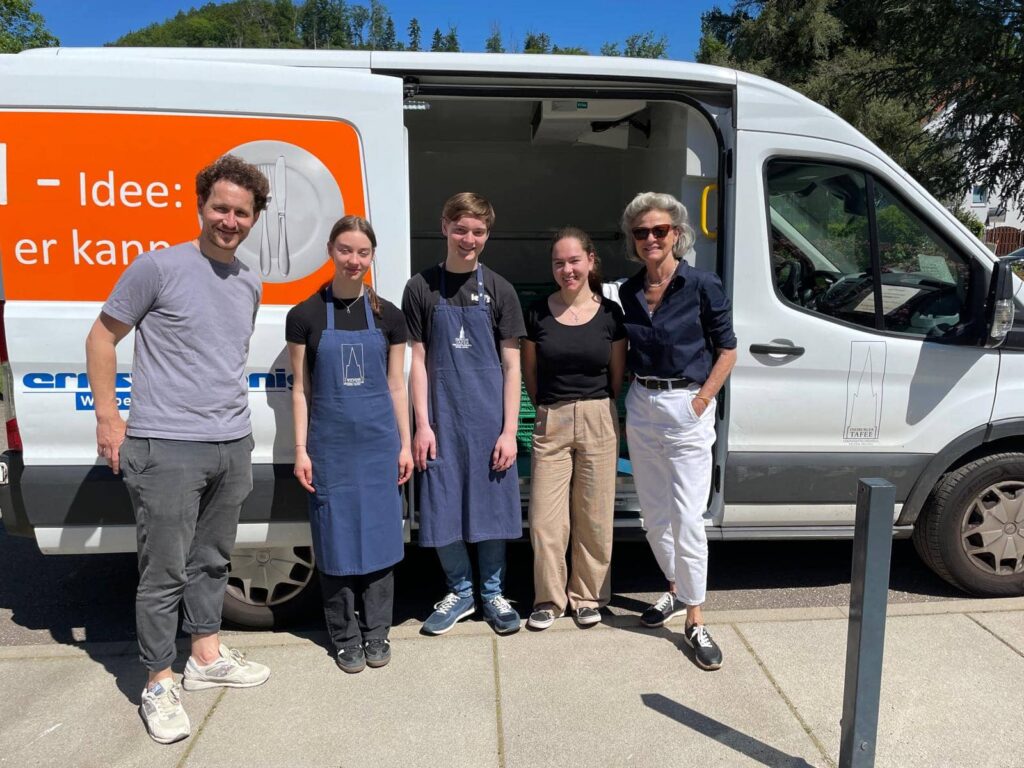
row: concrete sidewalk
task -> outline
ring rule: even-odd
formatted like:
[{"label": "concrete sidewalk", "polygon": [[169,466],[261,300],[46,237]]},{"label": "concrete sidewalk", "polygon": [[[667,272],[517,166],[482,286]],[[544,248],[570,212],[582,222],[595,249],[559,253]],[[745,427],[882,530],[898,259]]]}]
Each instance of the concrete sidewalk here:
[{"label": "concrete sidewalk", "polygon": [[[524,768],[538,766],[836,766],[838,759],[847,624],[845,609],[818,608],[708,613],[709,626],[725,654],[725,666],[715,673],[697,669],[681,636],[682,616],[661,630],[642,629],[635,617],[608,617],[604,624],[582,631],[566,618],[547,631],[498,638],[480,621],[464,622],[443,638],[424,637],[413,623],[392,630],[394,658],[388,667],[347,676],[335,667],[324,635],[232,633],[228,642],[274,669],[268,684],[252,690],[218,690],[183,694],[194,732],[190,739],[165,747],[150,741],[136,710],[144,678],[133,643],[0,647],[0,765],[9,766],[414,766]],[[958,766],[1021,768],[1024,764],[1024,597],[998,600],[961,600],[889,606],[876,766]]]}]

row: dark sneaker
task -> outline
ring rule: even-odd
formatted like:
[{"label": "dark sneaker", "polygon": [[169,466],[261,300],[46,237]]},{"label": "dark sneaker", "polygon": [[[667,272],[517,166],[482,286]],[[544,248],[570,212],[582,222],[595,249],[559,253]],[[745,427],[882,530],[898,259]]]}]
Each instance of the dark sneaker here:
[{"label": "dark sneaker", "polygon": [[359,645],[346,647],[337,652],[336,662],[339,668],[348,673],[357,673],[362,671],[366,665],[366,658],[362,646]]},{"label": "dark sneaker", "polygon": [[675,616],[685,612],[686,605],[679,601],[673,593],[667,591],[656,602],[645,609],[640,618],[641,624],[647,627],[660,627]]},{"label": "dark sneaker", "polygon": [[497,595],[484,603],[483,610],[484,620],[489,623],[497,634],[508,634],[518,631],[520,627],[521,617],[504,596]]},{"label": "dark sneaker", "polygon": [[534,630],[543,630],[551,626],[554,622],[556,617],[554,611],[550,609],[539,609],[533,611],[530,615],[527,621],[527,627]]},{"label": "dark sneaker", "polygon": [[210,665],[200,666],[191,655],[186,664],[181,685],[187,692],[218,687],[227,687],[242,688],[258,686],[266,682],[271,673],[267,666],[246,659],[246,655],[235,649],[231,649],[222,644],[219,649],[220,657]]},{"label": "dark sneaker", "polygon": [[181,703],[181,688],[171,680],[161,680],[143,690],[139,710],[141,716],[152,739],[162,744],[169,744],[187,738],[190,734],[190,721]]},{"label": "dark sneaker", "polygon": [[459,621],[471,615],[475,610],[475,604],[472,596],[461,597],[455,593],[449,593],[442,600],[435,604],[434,611],[423,624],[422,631],[427,634],[434,635],[440,635],[446,633]]},{"label": "dark sneaker", "polygon": [[695,661],[702,668],[706,670],[717,670],[722,666],[723,658],[721,650],[711,637],[704,625],[693,625],[684,629],[684,639],[694,651]]},{"label": "dark sneaker", "polygon": [[600,612],[597,608],[589,607],[582,607],[575,610],[574,614],[577,623],[582,627],[590,626],[601,622],[601,616]]},{"label": "dark sneaker", "polygon": [[365,651],[366,664],[372,668],[379,668],[388,664],[391,659],[391,654],[390,643],[388,639],[371,639],[366,642],[364,647]]}]

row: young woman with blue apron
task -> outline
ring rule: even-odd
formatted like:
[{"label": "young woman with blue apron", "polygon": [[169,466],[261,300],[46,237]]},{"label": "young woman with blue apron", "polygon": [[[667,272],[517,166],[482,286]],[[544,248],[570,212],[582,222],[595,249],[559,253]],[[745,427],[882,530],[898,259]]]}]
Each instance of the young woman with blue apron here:
[{"label": "young woman with blue apron", "polygon": [[[287,336],[295,374],[293,391],[296,443],[295,475],[309,493],[309,510],[313,548],[321,581],[327,625],[336,649],[338,665],[346,672],[359,672],[365,665],[382,666],[390,660],[389,628],[392,620],[393,566],[403,558],[401,485],[411,475],[408,416],[403,374],[405,339],[404,319],[399,309],[376,297],[361,281],[371,262],[376,240],[366,220],[352,216],[337,222],[328,247],[337,271],[332,283],[289,313]],[[316,312],[325,313],[313,360],[305,359]],[[391,323],[391,339],[377,324]],[[365,316],[365,328],[354,329],[360,315]],[[336,328],[339,315],[350,330]],[[307,317],[306,332],[298,325]],[[395,339],[395,325],[402,340]]]}]

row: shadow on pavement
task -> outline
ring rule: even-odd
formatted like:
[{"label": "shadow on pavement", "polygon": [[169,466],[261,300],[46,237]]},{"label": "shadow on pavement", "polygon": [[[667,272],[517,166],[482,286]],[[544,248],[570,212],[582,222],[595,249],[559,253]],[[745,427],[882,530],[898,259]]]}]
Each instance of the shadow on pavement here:
[{"label": "shadow on pavement", "polygon": [[803,759],[787,754],[761,741],[660,694],[641,694],[641,699],[646,706],[687,727],[764,765],[774,768],[814,768]]}]

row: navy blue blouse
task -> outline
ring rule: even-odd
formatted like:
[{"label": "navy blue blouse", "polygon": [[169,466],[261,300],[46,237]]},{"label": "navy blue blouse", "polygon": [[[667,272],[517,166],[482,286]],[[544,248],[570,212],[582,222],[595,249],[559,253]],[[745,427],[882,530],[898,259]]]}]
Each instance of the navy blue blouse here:
[{"label": "navy blue blouse", "polygon": [[731,305],[719,277],[714,273],[698,269],[681,260],[666,289],[660,304],[652,315],[648,313],[644,290],[644,268],[621,285],[619,295],[624,312],[628,339],[627,368],[639,377],[689,378],[700,384],[705,382],[713,365],[715,349],[733,349],[738,345],[732,324]]}]

